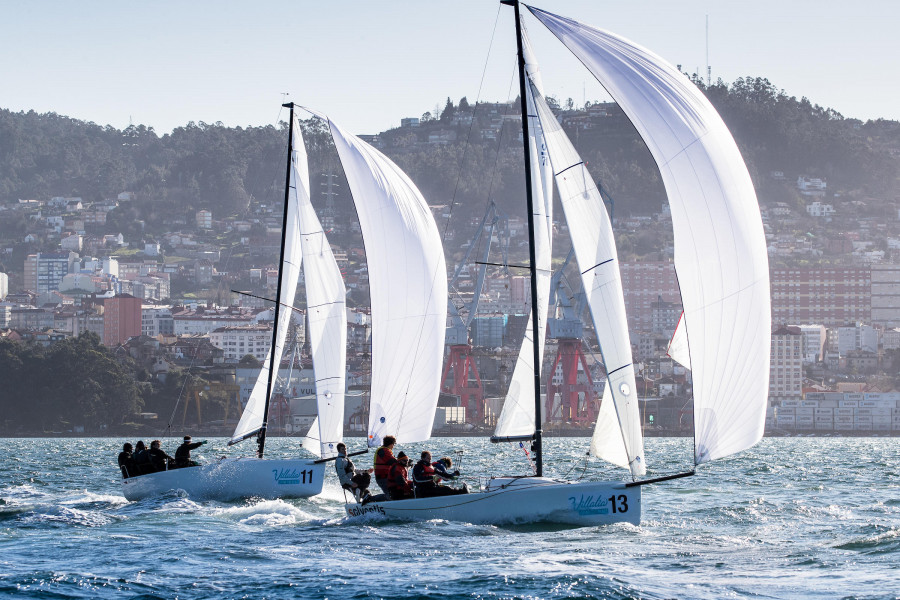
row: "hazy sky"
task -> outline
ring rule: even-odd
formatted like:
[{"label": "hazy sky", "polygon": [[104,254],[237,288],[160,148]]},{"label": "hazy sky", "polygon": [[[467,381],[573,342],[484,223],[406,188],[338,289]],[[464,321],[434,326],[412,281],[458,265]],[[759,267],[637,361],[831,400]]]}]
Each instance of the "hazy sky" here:
[{"label": "hazy sky", "polygon": [[[193,120],[237,126],[273,123],[278,119],[282,95],[326,113],[356,133],[373,133],[398,125],[402,117],[419,115],[451,99],[505,100],[516,95],[510,87],[515,59],[511,9],[494,0],[341,1],[191,0],[141,2],[0,0],[0,109],[50,111],[121,128],[132,122],[150,125],[162,134]],[[900,1],[760,0],[736,2],[720,0],[535,0],[535,5],[630,38],[690,72],[706,70],[705,16],[709,15],[709,59],[714,77],[730,82],[743,75],[764,76],[791,95],[804,96],[851,117],[900,119],[898,72],[900,65]],[[532,16],[525,17],[542,67],[546,92],[563,100],[606,99],[601,87]]]}]

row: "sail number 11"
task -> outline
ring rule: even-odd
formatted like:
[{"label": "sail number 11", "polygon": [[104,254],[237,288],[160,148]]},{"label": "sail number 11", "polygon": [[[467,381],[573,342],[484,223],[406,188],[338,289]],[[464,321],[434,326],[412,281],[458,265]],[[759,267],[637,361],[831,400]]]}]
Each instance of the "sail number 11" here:
[{"label": "sail number 11", "polygon": [[628,511],[627,497],[625,494],[616,496],[614,495],[608,498],[613,513],[623,513]]}]

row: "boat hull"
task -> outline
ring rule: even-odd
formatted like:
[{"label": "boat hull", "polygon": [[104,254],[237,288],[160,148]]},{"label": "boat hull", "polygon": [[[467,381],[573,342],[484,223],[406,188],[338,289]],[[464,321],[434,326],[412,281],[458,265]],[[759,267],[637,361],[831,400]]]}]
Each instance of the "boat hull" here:
[{"label": "boat hull", "polygon": [[437,519],[485,524],[553,523],[580,526],[590,526],[623,522],[639,524],[641,513],[641,491],[639,486],[626,487],[624,482],[578,482],[570,483],[541,478],[500,478],[490,480],[484,491],[460,495],[346,505],[346,512],[350,520],[362,520],[370,518],[383,518],[415,521]]},{"label": "boat hull", "polygon": [[142,475],[123,480],[123,493],[127,500],[133,501],[158,496],[169,491],[182,491],[192,498],[204,500],[233,500],[241,498],[257,497],[269,499],[291,497],[307,497],[321,493],[323,484],[325,464],[309,459],[288,459],[226,458],[209,464]]}]

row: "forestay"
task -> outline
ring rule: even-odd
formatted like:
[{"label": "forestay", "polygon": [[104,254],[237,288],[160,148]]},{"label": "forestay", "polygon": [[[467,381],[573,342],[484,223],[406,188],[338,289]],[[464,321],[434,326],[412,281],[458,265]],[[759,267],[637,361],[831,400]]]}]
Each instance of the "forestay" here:
[{"label": "forestay", "polygon": [[[343,440],[343,422],[346,376],[346,354],[347,320],[345,304],[346,292],[341,274],[324,231],[312,205],[308,188],[300,185],[297,192],[300,234],[307,307],[307,339],[309,343],[314,371],[318,414],[313,426],[316,430],[311,436],[319,443],[304,446],[326,459],[336,455],[336,445]],[[307,158],[299,123],[294,122],[294,146],[296,150],[298,168],[306,168]],[[308,176],[302,179],[308,182]]]},{"label": "forestay", "polygon": [[409,177],[387,157],[355,136],[346,132],[329,119],[329,124],[357,209],[365,246],[369,275],[372,318],[372,383],[369,417],[368,445],[377,447],[385,435],[393,435],[402,443],[422,441],[430,437],[439,391],[447,312],[447,275],[442,245],[438,229],[427,203]]},{"label": "forestay", "polygon": [[695,422],[695,460],[698,464],[736,452],[755,444],[762,437],[769,375],[770,313],[768,262],[758,203],[747,169],[728,129],[703,94],[677,69],[651,52],[617,36],[529,6],[532,13],[572,51],[610,93],[635,126],[657,162],[668,195],[673,217],[675,266],[681,290],[693,378]]},{"label": "forestay", "polygon": [[[539,345],[539,358],[543,358],[551,276],[552,240],[552,170],[547,155],[540,122],[536,115],[533,96],[529,89],[527,95],[530,154],[531,158],[533,214],[537,285],[539,331],[537,338]],[[530,314],[526,331],[494,434],[499,437],[517,436],[534,434],[536,427],[535,420],[533,330],[533,321]],[[540,83],[538,64],[534,59],[527,37],[523,36],[526,74]]]},{"label": "forestay", "polygon": [[[601,410],[596,427],[605,430],[607,426],[600,417],[616,417],[613,439],[624,445],[627,458],[626,464],[634,476],[646,473],[643,455],[643,442],[637,392],[619,264],[611,223],[600,194],[583,161],[560,126],[543,97],[536,94],[535,101],[561,201],[607,374],[605,396],[615,405],[615,411]],[[614,459],[599,451],[610,446],[591,444],[596,456],[621,465],[620,451],[616,449]]]},{"label": "forestay", "polygon": [[[293,308],[302,258],[299,238],[300,230],[299,225],[298,194],[309,195],[309,178],[302,138],[299,143],[303,160],[299,160],[298,144],[292,144],[288,196],[287,219],[282,225],[285,229],[284,261],[280,266],[282,278],[281,294],[278,299],[283,309],[279,311],[278,323],[274,324],[275,328],[274,346],[269,349],[240,420],[228,445],[234,444],[254,435],[263,427],[270,364],[274,364],[277,375],[283,353],[285,340],[293,314]],[[274,352],[274,363],[270,363],[271,353]]]}]

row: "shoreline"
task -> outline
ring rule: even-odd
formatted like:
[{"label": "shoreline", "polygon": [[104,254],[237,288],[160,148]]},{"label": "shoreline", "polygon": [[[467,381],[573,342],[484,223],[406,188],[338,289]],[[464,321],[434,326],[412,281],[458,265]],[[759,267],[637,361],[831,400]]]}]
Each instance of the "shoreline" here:
[{"label": "shoreline", "polygon": [[[76,438],[94,438],[98,439],[120,437],[126,438],[143,437],[147,439],[181,437],[185,432],[169,433],[140,434],[133,431],[120,431],[122,432],[86,433],[64,432],[0,432],[0,439],[55,438],[63,439]],[[900,437],[900,431],[843,431],[803,432],[767,431],[763,438],[891,438]],[[431,438],[443,438],[458,437],[471,438],[490,437],[490,432],[454,431],[452,432],[433,432]],[[569,430],[561,432],[543,432],[543,438],[578,438],[591,437],[592,430]],[[658,430],[644,431],[644,438],[666,437],[693,438],[693,432]],[[201,436],[217,438],[230,437],[230,432],[198,429],[189,431],[190,435],[197,437]],[[288,438],[303,439],[302,435],[273,435],[268,437],[279,439]],[[344,434],[344,438],[358,438],[365,439],[365,434],[353,432]]]}]

